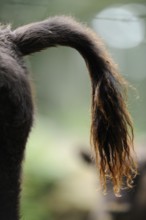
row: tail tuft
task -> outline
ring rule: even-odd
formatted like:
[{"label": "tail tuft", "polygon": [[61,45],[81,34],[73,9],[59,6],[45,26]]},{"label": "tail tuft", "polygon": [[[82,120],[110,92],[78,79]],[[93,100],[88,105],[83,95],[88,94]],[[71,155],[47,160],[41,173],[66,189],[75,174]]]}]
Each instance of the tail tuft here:
[{"label": "tail tuft", "polygon": [[123,186],[123,178],[127,178],[126,185],[128,187],[132,187],[132,181],[137,173],[137,168],[136,163],[132,156],[133,144],[133,136],[134,138],[132,121],[127,109],[126,103],[124,101],[124,93],[123,89],[126,83],[121,76],[115,74],[111,67],[112,73],[108,71],[105,72],[102,77],[97,84],[95,88],[93,86],[92,114],[91,137],[91,142],[94,147],[97,165],[100,171],[100,175],[101,183],[104,192],[106,192],[106,184],[108,177],[112,180],[114,188],[113,189],[116,196],[120,195],[120,190]]}]

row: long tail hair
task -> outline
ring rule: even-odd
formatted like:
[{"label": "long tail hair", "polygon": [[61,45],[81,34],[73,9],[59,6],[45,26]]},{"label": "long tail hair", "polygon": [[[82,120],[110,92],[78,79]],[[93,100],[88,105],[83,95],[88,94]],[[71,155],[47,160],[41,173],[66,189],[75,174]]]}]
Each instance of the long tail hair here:
[{"label": "long tail hair", "polygon": [[76,49],[84,58],[90,75],[92,88],[92,111],[91,134],[91,142],[94,148],[97,167],[99,168],[100,177],[103,189],[106,190],[106,182],[107,178],[111,178],[115,194],[118,194],[123,184],[123,178],[127,180],[127,186],[131,188],[133,176],[136,174],[136,169],[137,171],[135,160],[132,154],[133,150],[133,128],[131,119],[127,109],[127,106],[125,102],[125,90],[128,85],[118,72],[117,67],[107,52],[102,42],[92,30],[74,20],[73,18],[64,16],[56,16],[43,21],[30,24],[20,27],[12,32],[14,41],[23,56],[39,51],[48,47],[54,47],[60,45],[68,46]]}]

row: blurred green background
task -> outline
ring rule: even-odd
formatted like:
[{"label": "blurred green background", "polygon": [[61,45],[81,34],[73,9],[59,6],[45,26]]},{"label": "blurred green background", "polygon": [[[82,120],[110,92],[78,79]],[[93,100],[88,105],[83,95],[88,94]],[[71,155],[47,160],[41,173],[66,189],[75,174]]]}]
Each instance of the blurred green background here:
[{"label": "blurred green background", "polygon": [[[74,50],[66,47],[60,47],[58,48],[50,48],[25,59],[30,70],[34,90],[36,106],[36,119],[27,146],[24,167],[22,198],[22,219],[30,220],[70,220],[74,219],[78,220],[99,219],[99,220],[110,219],[110,217],[101,211],[103,196],[96,190],[98,187],[98,175],[93,168],[82,161],[79,153],[81,149],[90,150],[89,138],[90,126],[90,107],[91,97],[90,82],[87,70],[84,62],[80,55]],[[45,19],[50,16],[63,14],[75,16],[79,20],[87,24],[98,32],[104,40],[112,56],[118,64],[121,72],[134,88],[129,89],[129,108],[133,118],[135,130],[135,140],[136,150],[140,159],[145,149],[146,111],[146,36],[145,32],[146,24],[146,5],[144,0],[135,1],[125,0],[118,1],[112,0],[104,0],[100,1],[94,0],[40,0],[0,0],[0,21],[5,24],[11,23],[13,28],[32,22]],[[90,217],[90,212],[94,214],[95,217]]]}]

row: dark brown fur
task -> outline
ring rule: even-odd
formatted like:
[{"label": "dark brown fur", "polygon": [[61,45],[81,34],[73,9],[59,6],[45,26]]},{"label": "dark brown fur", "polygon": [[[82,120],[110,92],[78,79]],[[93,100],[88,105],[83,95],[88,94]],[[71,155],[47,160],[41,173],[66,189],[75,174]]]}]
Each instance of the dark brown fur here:
[{"label": "dark brown fur", "polygon": [[102,186],[106,191],[106,181],[107,177],[112,179],[114,187],[114,192],[118,194],[123,183],[122,178],[127,177],[127,186],[131,187],[132,178],[136,173],[136,166],[131,153],[133,149],[133,130],[131,121],[124,98],[123,92],[126,86],[125,82],[119,74],[116,66],[106,51],[101,41],[93,31],[85,26],[77,22],[70,17],[61,16],[48,19],[44,21],[31,24],[21,27],[13,31],[7,27],[0,27],[0,145],[1,149],[0,160],[0,220],[19,220],[19,201],[20,185],[21,167],[27,138],[31,128],[33,119],[33,105],[31,92],[27,70],[23,61],[23,56],[36,52],[49,47],[60,45],[68,46],[76,49],[84,58],[88,68],[91,80],[92,92],[92,111],[91,134],[91,142],[94,148],[97,167],[99,168]]}]

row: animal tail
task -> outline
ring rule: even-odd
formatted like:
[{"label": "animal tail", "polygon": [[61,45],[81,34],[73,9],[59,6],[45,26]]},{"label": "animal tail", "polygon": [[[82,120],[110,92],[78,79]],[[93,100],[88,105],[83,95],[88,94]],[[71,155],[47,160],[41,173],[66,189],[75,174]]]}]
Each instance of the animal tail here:
[{"label": "animal tail", "polygon": [[39,51],[48,47],[54,47],[59,45],[68,46],[76,49],[83,57],[85,59],[91,80],[92,90],[92,113],[91,136],[91,142],[95,151],[95,157],[97,166],[99,169],[101,182],[103,190],[106,191],[106,182],[107,178],[112,178],[114,194],[119,194],[120,190],[123,186],[123,178],[127,179],[126,184],[128,187],[132,187],[132,180],[136,174],[137,170],[136,164],[133,152],[133,128],[131,118],[128,112],[126,102],[124,101],[125,97],[125,91],[127,84],[118,72],[117,67],[107,52],[102,42],[92,30],[84,25],[74,20],[73,18],[64,16],[56,16],[43,21],[30,24],[21,27],[13,31],[14,42],[24,56]]}]

